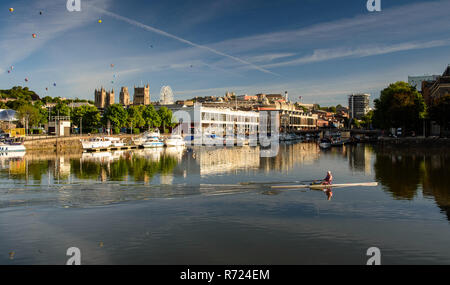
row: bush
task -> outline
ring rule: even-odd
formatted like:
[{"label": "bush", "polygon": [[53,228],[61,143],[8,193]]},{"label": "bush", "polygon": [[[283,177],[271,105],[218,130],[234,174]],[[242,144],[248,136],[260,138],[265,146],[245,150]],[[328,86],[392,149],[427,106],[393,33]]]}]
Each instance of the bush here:
[{"label": "bush", "polygon": [[113,132],[115,134],[120,134],[120,128],[118,127],[114,127]]},{"label": "bush", "polygon": [[139,134],[140,133],[140,129],[138,128],[134,128],[133,130],[133,134]]}]

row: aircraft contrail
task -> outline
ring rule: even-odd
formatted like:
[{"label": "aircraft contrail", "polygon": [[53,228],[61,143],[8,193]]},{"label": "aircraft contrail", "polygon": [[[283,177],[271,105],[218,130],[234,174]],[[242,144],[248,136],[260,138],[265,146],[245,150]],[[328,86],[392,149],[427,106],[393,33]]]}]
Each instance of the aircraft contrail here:
[{"label": "aircraft contrail", "polygon": [[92,9],[96,10],[101,13],[130,24],[155,33],[174,39],[178,41],[189,45],[195,47],[209,51],[215,54],[229,58],[233,60],[252,67],[262,72],[274,75],[279,76],[279,74],[277,74],[254,64],[234,56],[230,55],[224,53],[209,47],[191,42],[191,41],[184,39],[161,30],[142,23],[136,21],[128,18],[94,6],[89,5]]}]

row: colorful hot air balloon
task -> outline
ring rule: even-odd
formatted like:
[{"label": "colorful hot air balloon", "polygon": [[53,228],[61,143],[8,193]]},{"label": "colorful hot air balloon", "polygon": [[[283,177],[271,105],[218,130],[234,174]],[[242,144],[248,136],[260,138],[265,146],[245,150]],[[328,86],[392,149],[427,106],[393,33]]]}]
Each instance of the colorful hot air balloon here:
[{"label": "colorful hot air balloon", "polygon": [[11,73],[11,71],[9,70],[6,72]]},{"label": "colorful hot air balloon", "polygon": [[13,70],[14,68],[14,66],[11,66],[10,69]]},{"label": "colorful hot air balloon", "polygon": [[102,20],[100,19],[99,18],[98,23],[102,23]]},{"label": "colorful hot air balloon", "polygon": [[112,69],[114,66],[114,64],[109,65],[111,66]]},{"label": "colorful hot air balloon", "polygon": [[9,11],[12,12],[15,10],[13,8],[9,8]]},{"label": "colorful hot air balloon", "polygon": [[26,83],[27,82],[30,80],[27,78],[24,79]]},{"label": "colorful hot air balloon", "polygon": [[36,38],[37,36],[34,32],[32,35],[33,38]]},{"label": "colorful hot air balloon", "polygon": [[48,88],[45,88],[46,91],[48,91]]}]

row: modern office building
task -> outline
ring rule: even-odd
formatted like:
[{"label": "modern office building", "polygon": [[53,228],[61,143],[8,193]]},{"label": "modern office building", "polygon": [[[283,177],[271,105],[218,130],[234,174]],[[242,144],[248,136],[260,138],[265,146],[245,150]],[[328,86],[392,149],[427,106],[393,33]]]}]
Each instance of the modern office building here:
[{"label": "modern office building", "polygon": [[352,118],[360,119],[369,112],[370,108],[370,94],[353,94],[348,96],[349,112],[349,117]]},{"label": "modern office building", "polygon": [[[225,108],[205,107],[200,104],[197,104],[191,107],[180,107],[180,105],[172,105],[167,107],[174,113],[174,117],[179,121],[184,120],[181,122],[183,131],[192,134],[196,134],[200,133],[205,134],[215,134],[219,136],[224,136],[228,134],[243,135],[257,134],[260,117],[260,112],[235,110],[229,108]],[[185,118],[183,118],[181,111],[185,112]],[[190,122],[186,121],[189,117]]]}]

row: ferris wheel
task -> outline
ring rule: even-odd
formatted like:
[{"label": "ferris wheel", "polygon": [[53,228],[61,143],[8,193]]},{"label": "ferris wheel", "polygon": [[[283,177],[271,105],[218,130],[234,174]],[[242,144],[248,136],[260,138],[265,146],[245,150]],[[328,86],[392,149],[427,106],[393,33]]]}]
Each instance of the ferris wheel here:
[{"label": "ferris wheel", "polygon": [[166,105],[173,104],[174,102],[173,92],[170,86],[164,86],[161,88],[160,95],[160,104],[162,105]]}]

